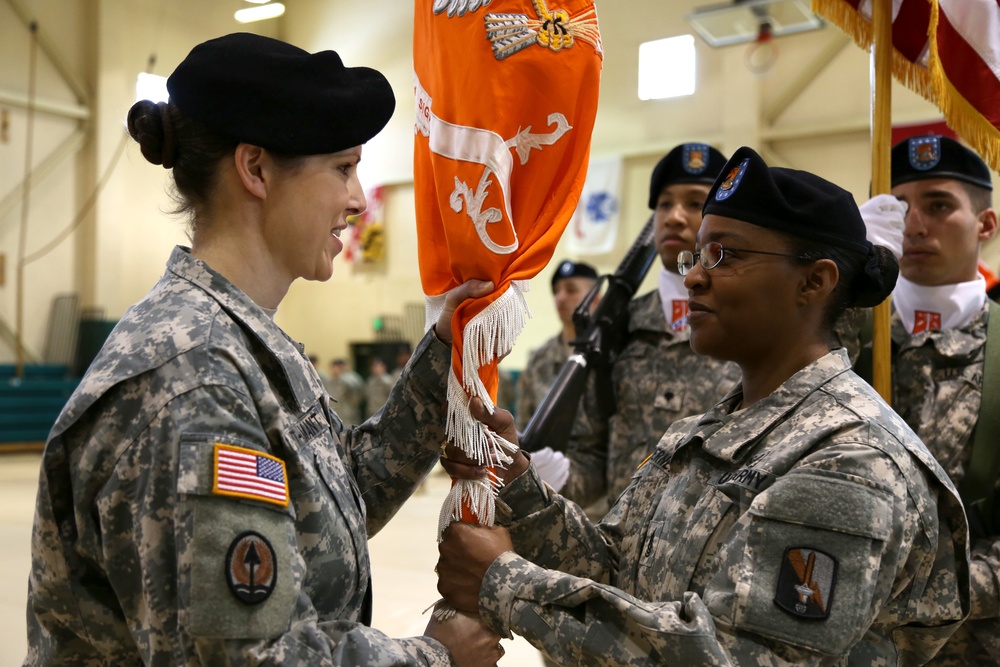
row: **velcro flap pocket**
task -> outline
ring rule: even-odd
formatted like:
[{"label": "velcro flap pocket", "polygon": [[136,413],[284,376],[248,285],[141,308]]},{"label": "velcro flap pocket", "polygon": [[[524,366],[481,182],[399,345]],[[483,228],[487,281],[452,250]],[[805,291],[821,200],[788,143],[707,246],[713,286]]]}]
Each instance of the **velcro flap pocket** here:
[{"label": "velcro flap pocket", "polygon": [[865,486],[845,479],[808,474],[792,474],[786,476],[764,493],[756,497],[749,510],[750,514],[774,520],[806,525],[883,541],[889,537],[891,530],[891,509],[889,505],[888,492]]}]

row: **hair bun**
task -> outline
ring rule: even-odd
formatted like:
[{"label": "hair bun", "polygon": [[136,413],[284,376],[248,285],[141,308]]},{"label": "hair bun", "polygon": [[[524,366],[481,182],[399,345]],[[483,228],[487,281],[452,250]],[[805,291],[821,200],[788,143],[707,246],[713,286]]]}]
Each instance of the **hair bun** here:
[{"label": "hair bun", "polygon": [[151,163],[169,169],[173,167],[176,148],[176,139],[168,103],[155,103],[149,100],[140,100],[133,104],[127,116],[127,128],[129,133],[139,144],[142,155]]},{"label": "hair bun", "polygon": [[865,264],[863,271],[858,277],[854,292],[854,307],[873,307],[883,302],[891,293],[895,286],[898,277],[899,269],[898,262],[890,250],[882,246],[872,244],[872,249]]}]

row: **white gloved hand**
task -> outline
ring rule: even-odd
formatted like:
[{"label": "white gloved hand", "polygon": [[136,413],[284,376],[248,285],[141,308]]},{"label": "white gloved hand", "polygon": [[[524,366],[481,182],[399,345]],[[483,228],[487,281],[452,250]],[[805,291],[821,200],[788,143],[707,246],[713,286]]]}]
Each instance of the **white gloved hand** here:
[{"label": "white gloved hand", "polygon": [[570,461],[564,454],[547,447],[531,453],[531,461],[540,477],[555,490],[559,491],[566,483],[569,473]]},{"label": "white gloved hand", "polygon": [[865,224],[867,240],[873,244],[885,247],[891,251],[898,261],[902,255],[902,246],[905,224],[905,215],[908,207],[906,203],[889,194],[881,194],[871,198],[860,207],[860,212]]}]

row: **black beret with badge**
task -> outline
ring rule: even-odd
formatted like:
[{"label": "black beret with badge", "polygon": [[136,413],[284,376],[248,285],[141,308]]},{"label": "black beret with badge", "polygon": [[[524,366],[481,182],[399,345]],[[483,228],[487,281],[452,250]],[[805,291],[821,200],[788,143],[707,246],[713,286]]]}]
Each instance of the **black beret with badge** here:
[{"label": "black beret with badge", "polygon": [[852,287],[853,305],[863,307],[878,305],[891,291],[898,277],[898,266],[890,251],[872,244],[866,239],[866,228],[858,206],[850,192],[810,172],[780,167],[769,167],[753,149],[741,146],[728,161],[710,191],[703,209],[703,216],[714,215],[731,218],[774,230],[824,246],[834,246],[855,252],[865,259],[864,270]]},{"label": "black beret with badge", "polygon": [[649,208],[655,209],[660,194],[667,185],[685,183],[700,183],[709,185],[713,183],[727,161],[724,155],[716,149],[704,143],[686,143],[677,146],[659,161],[653,170],[650,183]]},{"label": "black beret with badge", "polygon": [[567,259],[561,262],[553,274],[551,281],[552,290],[554,291],[557,282],[561,279],[576,277],[581,277],[596,280],[598,279],[598,272],[590,265],[585,263],[572,261]]},{"label": "black beret with badge", "polygon": [[733,218],[820,243],[838,246],[868,254],[872,247],[866,238],[866,228],[858,207],[851,193],[829,181],[809,172],[779,167],[769,167],[757,153],[748,147],[742,147],[733,154],[709,192],[703,213]]},{"label": "black beret with badge", "polygon": [[249,33],[234,33],[204,42],[195,47],[167,79],[170,100],[187,116],[196,119],[223,136],[287,155],[311,155],[336,152],[363,144],[373,137],[386,125],[394,110],[395,100],[390,84],[380,72],[366,67],[345,67],[337,53],[329,50],[313,54],[279,40]]},{"label": "black beret with badge", "polygon": [[990,190],[994,189],[989,168],[979,155],[959,142],[948,137],[935,135],[929,135],[908,138],[896,144],[891,151],[891,186],[919,180],[943,178],[960,180]]}]

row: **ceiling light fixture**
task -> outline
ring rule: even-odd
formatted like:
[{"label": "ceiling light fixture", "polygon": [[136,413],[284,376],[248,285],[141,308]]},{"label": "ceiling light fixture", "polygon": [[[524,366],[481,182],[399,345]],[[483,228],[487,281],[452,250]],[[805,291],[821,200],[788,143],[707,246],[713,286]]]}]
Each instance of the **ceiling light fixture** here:
[{"label": "ceiling light fixture", "polygon": [[241,23],[246,23],[274,18],[282,15],[285,11],[285,6],[281,3],[276,2],[238,10],[234,14],[235,19]]}]

